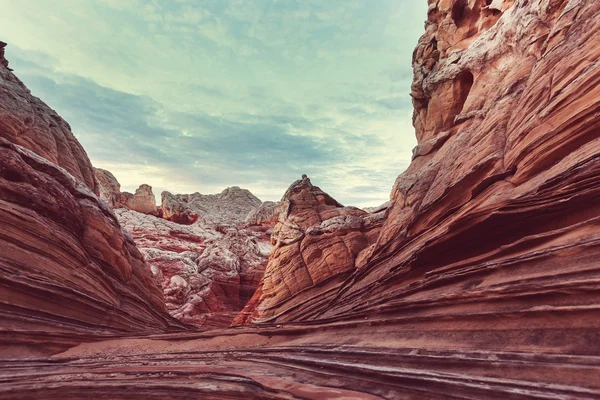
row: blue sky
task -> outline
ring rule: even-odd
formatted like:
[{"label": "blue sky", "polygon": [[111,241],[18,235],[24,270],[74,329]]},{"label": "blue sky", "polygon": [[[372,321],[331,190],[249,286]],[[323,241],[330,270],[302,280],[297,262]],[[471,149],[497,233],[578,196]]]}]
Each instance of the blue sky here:
[{"label": "blue sky", "polygon": [[345,205],[374,206],[387,200],[395,177],[409,165],[412,146],[416,144],[411,123],[412,107],[409,94],[412,76],[411,55],[422,30],[427,7],[426,0],[125,0],[23,0],[3,2],[0,17],[0,39],[9,43],[6,52],[11,66],[32,92],[58,111],[69,123],[95,166],[113,171],[125,190],[133,191],[141,183],[151,184],[159,197],[161,191],[215,193],[232,184],[247,188],[263,200],[278,200],[290,184],[304,174]]}]

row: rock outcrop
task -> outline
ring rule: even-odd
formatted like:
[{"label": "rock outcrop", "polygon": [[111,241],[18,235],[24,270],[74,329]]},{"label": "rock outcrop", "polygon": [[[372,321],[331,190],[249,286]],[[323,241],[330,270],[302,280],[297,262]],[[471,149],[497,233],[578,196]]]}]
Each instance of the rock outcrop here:
[{"label": "rock outcrop", "polygon": [[328,297],[322,293],[332,293],[348,275],[355,270],[355,260],[361,258],[360,253],[375,242],[382,224],[385,208],[378,213],[372,214],[355,207],[344,207],[320,188],[312,185],[307,176],[293,183],[284,195],[279,206],[281,210],[278,223],[275,227],[271,239],[274,246],[262,281],[254,296],[234,322],[235,326],[253,321],[266,321],[272,318],[282,321],[288,320],[281,313],[293,310],[302,313],[311,311],[303,306],[309,298],[323,306],[321,302],[328,302]]},{"label": "rock outcrop", "polygon": [[[359,253],[349,276],[338,287],[322,287],[318,292],[289,290],[303,280],[289,270],[303,250],[297,246],[276,269],[271,258],[264,285],[279,271],[284,272],[282,290],[263,295],[252,306],[262,318],[248,319],[255,322],[302,322],[314,325],[365,319],[378,331],[393,333],[393,340],[406,344],[413,355],[429,350],[436,363],[449,363],[458,351],[482,356],[479,371],[470,370],[464,378],[482,383],[502,378],[507,386],[520,387],[527,392],[514,397],[543,397],[563,392],[564,397],[599,397],[598,386],[583,375],[581,380],[565,370],[559,356],[572,369],[582,365],[578,355],[590,356],[590,374],[600,366],[600,348],[597,331],[600,318],[599,266],[600,244],[598,197],[600,193],[600,82],[599,2],[578,0],[430,0],[426,30],[414,53],[414,82],[412,88],[418,144],[411,165],[394,183],[389,210],[375,244]],[[458,381],[447,382],[445,396],[469,397],[469,388]],[[526,370],[512,370],[516,354],[539,362]],[[476,398],[500,397],[511,390],[491,385]],[[434,374],[420,386],[426,396],[436,396],[433,389],[439,376]],[[411,366],[424,375],[438,369],[422,359]],[[324,239],[315,246],[324,252],[328,242]],[[343,256],[335,266],[352,264]]]},{"label": "rock outcrop", "polygon": [[75,342],[104,336],[165,331],[174,328],[181,329],[182,325],[167,315],[162,295],[141,255],[128,235],[123,232],[112,210],[96,196],[97,188],[92,168],[86,154],[71,132],[67,123],[40,100],[33,96],[2,62],[0,69],[0,272],[0,354],[34,354],[42,349],[59,348]]},{"label": "rock outcrop", "polygon": [[93,193],[98,194],[93,170],[86,153],[82,147],[72,134],[69,125],[58,114],[39,99],[33,96],[25,86],[11,71],[8,67],[8,62],[4,57],[4,51],[5,43],[0,42],[0,130],[2,137],[9,142],[32,151],[50,162],[63,168],[71,175],[89,187]]},{"label": "rock outcrop", "polygon": [[109,171],[98,168],[93,168],[98,185],[99,197],[108,204],[111,208],[123,208],[122,199],[121,186],[116,177]]},{"label": "rock outcrop", "polygon": [[262,202],[248,190],[236,186],[225,189],[220,194],[212,194],[204,195],[199,193],[174,195],[168,192],[162,192],[162,214],[165,219],[182,224],[190,224],[199,220],[204,225],[212,224],[233,225],[239,225],[244,221],[248,213],[261,206]]},{"label": "rock outcrop", "polygon": [[246,225],[252,226],[261,225],[275,225],[278,221],[281,210],[281,202],[265,201],[258,207],[250,211],[247,215],[244,221]]},{"label": "rock outcrop", "polygon": [[144,255],[158,284],[163,288],[167,308],[172,316],[183,322],[204,329],[229,326],[234,318],[245,305],[253,294],[263,275],[271,247],[269,242],[270,232],[269,227],[256,226],[249,228],[239,229],[196,223],[192,225],[183,225],[124,209],[117,209],[116,213],[120,222],[133,238],[137,246]]},{"label": "rock outcrop", "polygon": [[113,208],[124,208],[146,214],[154,215],[158,215],[158,212],[155,197],[152,191],[152,187],[146,184],[141,184],[134,194],[127,192],[121,192],[119,183],[114,175],[110,172],[106,170],[98,168],[94,168],[95,175],[98,182],[100,198]]},{"label": "rock outcrop", "polygon": [[[119,221],[131,236],[151,267],[154,278],[163,291],[167,308],[170,314],[180,321],[204,330],[228,326],[253,295],[263,275],[271,247],[270,236],[273,227],[271,212],[271,202],[262,203],[248,191],[235,187],[227,189],[216,195],[173,195],[164,191],[162,197],[162,215],[158,219],[151,186],[141,185],[134,195],[120,191],[120,184],[111,172],[95,168],[100,190],[101,198],[113,207]],[[245,223],[247,211],[254,215],[252,224]]]}]

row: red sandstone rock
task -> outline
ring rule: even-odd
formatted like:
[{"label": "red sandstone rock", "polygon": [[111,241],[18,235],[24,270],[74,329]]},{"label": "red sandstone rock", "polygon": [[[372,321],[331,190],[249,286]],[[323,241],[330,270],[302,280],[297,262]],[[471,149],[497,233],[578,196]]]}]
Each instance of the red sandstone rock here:
[{"label": "red sandstone rock", "polygon": [[132,194],[125,192],[121,194],[124,196],[124,207],[131,210],[146,214],[157,215],[157,209],[155,197],[152,191],[152,187],[146,184],[141,184],[133,195]]},{"label": "red sandstone rock", "polygon": [[121,229],[115,215],[92,191],[96,188],[90,162],[64,121],[38,99],[31,96],[28,90],[5,66],[0,66],[0,296],[0,340],[4,345],[1,354],[35,353],[42,348],[59,348],[69,343],[110,335],[163,331],[182,326],[167,315],[161,291],[151,277],[149,269],[133,242]]},{"label": "red sandstone rock", "polygon": [[[310,179],[305,176],[292,184],[281,200],[279,222],[275,227],[271,240],[274,246],[263,280],[249,304],[235,320],[234,326],[252,321],[264,321],[290,309],[294,309],[313,294],[332,290],[350,273],[355,270],[355,261],[359,254],[376,240],[379,228],[383,222],[383,218],[375,218],[367,212],[354,207],[344,207],[319,188],[311,184]],[[279,321],[286,320],[282,317]]]},{"label": "red sandstone rock", "polygon": [[[479,395],[469,394],[470,386],[447,380],[444,394],[433,394],[438,377],[426,378],[419,388],[432,397],[527,398],[560,397],[600,397],[600,387],[592,382],[600,367],[600,342],[596,334],[600,317],[599,267],[600,245],[598,197],[600,190],[600,136],[600,84],[600,18],[600,3],[591,1],[527,0],[430,0],[426,30],[414,54],[415,77],[412,90],[418,143],[411,166],[394,183],[390,206],[375,244],[355,257],[355,268],[342,284],[292,293],[286,288],[265,293],[265,286],[279,270],[296,288],[301,280],[288,270],[303,251],[298,247],[283,254],[276,250],[265,275],[265,282],[249,306],[261,319],[242,319],[247,322],[302,322],[320,330],[329,323],[364,320],[373,325],[372,344],[403,342],[414,355],[434,350],[435,365],[415,360],[419,374],[433,373],[441,363],[450,363],[459,348],[462,354],[480,354],[482,358],[468,356],[468,366],[449,369],[451,375],[463,370],[469,382],[509,378],[513,389],[490,385]],[[510,372],[509,361],[499,354],[541,360],[534,368]],[[577,378],[560,365],[559,356],[572,368],[582,365],[578,355],[590,356],[590,369]],[[377,339],[377,332],[389,332],[387,338]],[[343,256],[337,266],[352,262]],[[408,391],[397,397],[411,397]]]},{"label": "red sandstone rock", "polygon": [[70,131],[70,127],[58,114],[39,99],[33,96],[25,86],[11,71],[7,66],[8,62],[4,57],[4,44],[0,44],[0,136],[15,144],[33,151],[40,156],[61,167],[76,178],[86,184],[94,193],[98,194],[92,168],[86,153]]},{"label": "red sandstone rock", "polygon": [[109,171],[95,169],[100,188],[101,197],[115,208],[119,221],[128,231],[150,265],[154,277],[164,293],[166,306],[172,316],[183,322],[205,329],[229,326],[235,316],[246,304],[255,291],[263,275],[271,245],[269,241],[271,221],[262,222],[264,211],[254,219],[252,227],[246,228],[241,226],[242,218],[250,207],[265,209],[271,207],[268,203],[261,208],[256,206],[261,202],[248,191],[237,188],[230,188],[217,195],[172,195],[165,191],[162,196],[162,210],[167,221],[139,213],[156,215],[156,208],[150,185],[141,185],[134,196],[127,192],[121,193],[118,181]]},{"label": "red sandstone rock", "polygon": [[[260,286],[243,321],[256,313],[269,315],[251,326],[206,333],[166,335],[81,345],[53,358],[2,360],[0,396],[15,398],[80,396],[150,398],[176,397],[253,398],[468,398],[473,399],[600,398],[600,295],[598,278],[600,250],[598,197],[600,177],[598,122],[600,67],[600,2],[580,0],[430,0],[426,32],[415,51],[413,95],[418,142],[413,163],[394,185],[389,209],[370,217],[385,220],[375,243],[359,252],[342,283],[309,286],[268,307],[276,293]],[[322,225],[322,214],[342,208],[319,190],[302,184],[286,197],[299,199],[283,211],[275,241],[281,252],[269,262],[290,273],[286,257],[293,262],[309,248],[299,246],[314,229],[313,248],[326,252],[333,239],[358,227],[354,217],[369,218],[364,212]],[[282,277],[296,289],[307,282],[289,274]],[[342,265],[350,264],[350,250],[341,257]],[[272,279],[270,290],[281,284]]]},{"label": "red sandstone rock", "polygon": [[119,208],[123,207],[122,202],[122,194],[120,190],[120,184],[114,175],[109,171],[98,168],[93,168],[98,183],[99,197],[113,208]]}]

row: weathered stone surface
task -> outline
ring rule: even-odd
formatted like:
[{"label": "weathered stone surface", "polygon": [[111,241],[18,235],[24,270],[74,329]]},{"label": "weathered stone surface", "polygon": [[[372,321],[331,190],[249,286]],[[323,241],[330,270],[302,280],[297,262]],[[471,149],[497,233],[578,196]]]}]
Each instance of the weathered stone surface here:
[{"label": "weathered stone surface", "polygon": [[109,171],[98,168],[93,168],[95,176],[97,180],[99,193],[99,197],[108,204],[111,208],[122,208],[122,194],[120,188],[120,184],[114,175]]},{"label": "weathered stone surface", "polygon": [[133,195],[129,193],[123,192],[124,198],[123,204],[125,208],[142,213],[146,214],[157,215],[157,209],[155,197],[152,191],[152,187],[146,184],[141,184]]},{"label": "weathered stone surface", "polygon": [[[279,221],[274,229],[271,241],[274,246],[262,281],[252,299],[235,320],[234,326],[252,321],[265,321],[274,316],[280,321],[287,319],[279,314],[290,309],[299,309],[298,304],[305,302],[313,293],[330,292],[341,283],[342,279],[355,270],[355,261],[361,252],[374,243],[384,218],[374,218],[372,214],[354,207],[344,207],[318,187],[312,185],[308,177],[304,176],[301,180],[294,182],[283,196],[280,207]],[[317,302],[323,301],[327,298],[321,295]]]},{"label": "weathered stone surface", "polygon": [[44,348],[65,346],[69,343],[120,334],[159,332],[183,326],[167,315],[161,291],[152,278],[148,267],[131,239],[122,230],[113,212],[93,192],[96,186],[90,162],[63,120],[38,99],[31,96],[28,90],[3,64],[0,68],[0,299],[0,354],[34,354]]},{"label": "weathered stone surface", "polygon": [[146,184],[141,184],[134,194],[120,191],[120,184],[114,175],[109,171],[98,168],[94,168],[95,175],[98,182],[99,192],[100,198],[113,208],[124,208],[146,214],[154,215],[158,215],[155,197],[152,191],[152,187]]},{"label": "weathered stone surface", "polygon": [[120,222],[133,238],[137,246],[145,256],[159,285],[163,288],[167,308],[172,316],[183,322],[204,329],[229,326],[235,316],[244,306],[253,294],[264,272],[271,247],[269,241],[270,233],[269,226],[257,226],[241,229],[196,223],[192,225],[183,225],[124,209],[117,209],[116,213]]},{"label": "weathered stone surface", "polygon": [[[252,306],[255,318],[244,318],[244,322],[301,322],[322,330],[326,324],[365,320],[372,325],[372,345],[403,343],[417,358],[410,362],[424,380],[419,386],[422,396],[498,398],[565,397],[599,397],[600,389],[590,378],[600,370],[599,324],[600,316],[599,266],[596,260],[600,254],[600,210],[597,205],[600,192],[600,63],[600,2],[563,0],[430,0],[426,30],[414,54],[415,77],[412,89],[418,143],[411,166],[394,183],[390,206],[375,244],[358,254],[352,271],[340,285],[293,292],[286,286],[299,287],[296,271],[289,271],[304,248],[275,248],[274,257],[283,261],[273,271],[271,258],[264,284],[281,270],[286,287],[267,294],[258,293]],[[434,389],[439,381],[438,366],[452,362],[458,351],[469,360],[463,367],[453,364],[442,395]],[[527,369],[511,370],[512,356],[540,361]],[[285,228],[290,245],[302,239],[302,229]],[[582,354],[590,359],[579,379],[565,369],[583,366]],[[436,363],[429,364],[417,356],[429,351]],[[466,382],[480,382],[481,393],[477,396]],[[336,267],[352,263],[340,256]]]},{"label": "weathered stone surface", "polygon": [[8,62],[4,57],[4,44],[0,44],[0,128],[1,136],[10,142],[33,151],[40,156],[61,167],[88,186],[94,193],[98,194],[93,170],[86,153],[70,131],[70,127],[58,114],[39,99],[33,96],[25,86],[11,71],[7,66]]},{"label": "weathered stone surface", "polygon": [[229,326],[234,318],[252,296],[264,272],[271,247],[269,239],[274,223],[266,220],[273,217],[261,211],[249,227],[244,227],[242,216],[251,206],[251,211],[270,209],[270,202],[258,207],[260,202],[249,191],[236,188],[230,188],[217,195],[172,195],[165,191],[162,196],[162,219],[151,216],[157,214],[151,187],[142,184],[135,195],[120,192],[120,186],[114,176],[108,171],[95,169],[102,198],[113,206],[120,222],[128,231],[150,265],[157,283],[163,290],[167,307],[171,315],[181,321],[203,329]]},{"label": "weathered stone surface", "polygon": [[265,201],[259,207],[252,210],[248,213],[245,219],[244,223],[251,226],[258,225],[275,225],[278,221],[279,215],[281,211],[281,202]]},{"label": "weathered stone surface", "polygon": [[243,223],[249,212],[261,206],[262,202],[248,190],[235,186],[226,189],[218,194],[214,194],[204,195],[199,193],[174,195],[168,192],[163,192],[161,197],[163,218],[175,222],[183,224],[190,224],[199,220],[204,225],[214,224],[233,225],[237,225]]}]

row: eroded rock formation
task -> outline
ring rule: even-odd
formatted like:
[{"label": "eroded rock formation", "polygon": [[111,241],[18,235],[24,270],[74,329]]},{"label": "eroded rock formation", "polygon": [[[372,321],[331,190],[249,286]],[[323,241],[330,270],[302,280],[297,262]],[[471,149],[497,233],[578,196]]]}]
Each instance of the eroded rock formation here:
[{"label": "eroded rock formation", "polygon": [[281,202],[265,201],[258,207],[248,213],[244,221],[248,225],[252,226],[261,225],[275,225],[278,221],[281,210]]},{"label": "eroded rock formation", "polygon": [[162,295],[141,255],[130,238],[123,232],[112,210],[96,196],[97,188],[91,165],[86,154],[70,131],[69,125],[40,100],[32,96],[25,86],[12,74],[4,61],[0,67],[0,271],[0,328],[1,354],[35,353],[41,349],[64,346],[79,341],[110,335],[158,332],[182,326],[167,315]]},{"label": "eroded rock formation", "polygon": [[199,193],[174,195],[168,192],[162,192],[162,210],[163,218],[175,222],[183,224],[190,224],[195,222],[199,219],[202,224],[212,224],[235,225],[242,223],[245,219],[249,212],[260,206],[262,202],[248,190],[236,186],[225,189],[220,194],[212,194],[204,195]]},{"label": "eroded rock formation", "polygon": [[[469,371],[470,379],[489,382],[501,376],[532,390],[523,396],[542,397],[564,385],[572,396],[588,397],[588,387],[598,396],[598,384],[579,380],[568,372],[546,375],[546,371],[558,367],[558,353],[575,369],[582,365],[577,355],[593,356],[591,371],[598,371],[600,351],[597,331],[600,318],[600,294],[595,276],[600,272],[597,260],[600,250],[600,210],[596,206],[600,188],[600,101],[600,41],[600,2],[560,0],[429,1],[427,28],[414,53],[415,78],[412,89],[418,143],[411,166],[394,183],[389,211],[375,244],[357,255],[353,271],[338,288],[290,293],[292,297],[282,301],[279,290],[269,297],[263,295],[252,307],[268,317],[253,322],[303,321],[314,324],[366,319],[380,331],[391,331],[395,340],[414,348],[434,351],[438,363],[453,357],[456,351],[477,352],[486,358],[478,372]],[[510,371],[516,353],[537,359],[540,363],[527,371]],[[467,388],[457,381],[447,383],[448,395],[467,395]],[[490,388],[480,397],[500,397],[499,388]],[[421,360],[416,366],[424,372],[437,369]],[[294,261],[303,251],[299,247],[286,257]],[[288,271],[290,263],[286,261],[279,269]],[[316,247],[327,248],[326,237]]]},{"label": "eroded rock formation", "polygon": [[[100,189],[101,198],[113,207],[119,221],[131,236],[150,266],[157,283],[163,290],[167,309],[172,316],[183,322],[205,330],[229,326],[254,293],[263,275],[271,247],[269,238],[272,230],[271,202],[262,203],[247,190],[234,187],[215,195],[174,195],[163,191],[161,219],[156,216],[156,209],[151,187],[143,183],[134,195],[120,191],[120,186],[113,174],[105,170],[95,169]],[[249,225],[242,216],[248,210],[257,217],[249,216],[253,223]]]},{"label": "eroded rock formation", "polygon": [[[182,397],[245,398],[406,398],[497,399],[600,398],[600,289],[599,275],[600,238],[598,200],[600,193],[600,101],[600,2],[586,0],[430,0],[426,30],[414,54],[415,77],[413,91],[418,144],[411,167],[397,179],[377,237],[356,253],[347,249],[323,260],[329,244],[347,243],[345,235],[357,235],[347,220],[369,217],[363,210],[348,211],[304,179],[291,187],[274,236],[275,247],[261,289],[241,320],[252,324],[222,331],[165,335],[83,344],[50,358],[2,360],[0,396],[15,398],[80,396],[146,398]],[[263,287],[284,287],[284,297]],[[275,265],[287,274],[279,282]],[[26,291],[16,299],[29,299]]]},{"label": "eroded rock formation", "polygon": [[99,185],[99,192],[100,198],[113,208],[124,208],[146,214],[154,215],[158,215],[155,197],[152,191],[152,187],[146,184],[140,185],[134,194],[127,192],[121,192],[119,183],[115,176],[110,172],[106,170],[98,168],[93,168]]},{"label": "eroded rock formation", "polygon": [[121,224],[130,234],[152,269],[153,275],[163,289],[167,308],[172,316],[183,322],[204,329],[229,326],[236,315],[245,305],[253,294],[263,275],[271,246],[269,242],[270,232],[269,227],[257,226],[249,228],[226,227],[196,223],[192,225],[183,225],[124,209],[115,210]]},{"label": "eroded rock formation", "polygon": [[253,298],[234,322],[235,325],[256,321],[264,321],[276,316],[279,321],[285,321],[286,317],[278,317],[281,312],[294,309],[301,313],[310,311],[304,306],[309,298],[318,303],[329,301],[326,292],[333,293],[335,288],[355,269],[355,260],[360,257],[361,252],[374,243],[378,235],[383,219],[385,208],[374,215],[355,207],[344,207],[318,187],[313,186],[309,178],[303,175],[303,178],[293,183],[283,196],[280,206],[279,223],[275,226],[271,239],[274,246],[262,281]]}]

